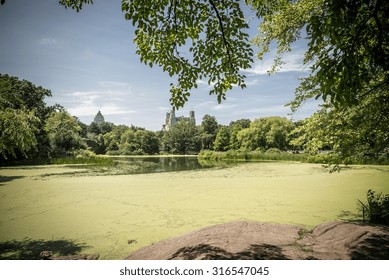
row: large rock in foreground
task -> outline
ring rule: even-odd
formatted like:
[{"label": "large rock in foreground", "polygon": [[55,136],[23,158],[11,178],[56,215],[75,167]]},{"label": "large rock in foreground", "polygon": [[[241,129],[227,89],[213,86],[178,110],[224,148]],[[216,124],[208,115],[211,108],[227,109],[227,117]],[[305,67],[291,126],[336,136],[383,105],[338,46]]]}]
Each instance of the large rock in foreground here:
[{"label": "large rock in foreground", "polygon": [[139,260],[164,260],[168,259],[187,260],[197,259],[266,260],[301,259],[389,259],[389,228],[384,226],[363,225],[340,222],[332,222],[319,225],[311,231],[296,226],[243,221],[239,221],[205,228],[178,237],[162,241],[139,250],[129,255],[126,259]]}]

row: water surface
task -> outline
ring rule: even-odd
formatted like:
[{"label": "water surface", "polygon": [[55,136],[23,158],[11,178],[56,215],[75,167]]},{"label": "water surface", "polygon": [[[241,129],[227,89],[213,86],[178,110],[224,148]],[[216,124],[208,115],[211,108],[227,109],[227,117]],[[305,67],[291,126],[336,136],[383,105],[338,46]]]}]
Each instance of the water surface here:
[{"label": "water surface", "polygon": [[[67,174],[74,169],[61,166],[48,166],[0,168],[0,258],[4,257],[2,249],[11,246],[25,252],[32,246],[35,250],[45,250],[60,245],[62,249],[82,248],[82,253],[99,253],[102,259],[122,259],[129,253],[141,247],[203,227],[238,220],[250,220],[264,222],[300,225],[311,228],[320,223],[335,220],[353,220],[358,218],[357,199],[364,199],[369,188],[389,194],[389,166],[354,166],[337,173],[330,174],[328,170],[317,164],[268,162],[238,164],[224,169],[198,169],[176,172],[164,172],[144,174],[95,176],[61,176],[62,172]],[[158,159],[165,163],[165,170],[178,166],[177,161]],[[180,168],[194,164],[184,162]],[[41,176],[48,173],[57,175],[53,176]],[[128,240],[137,240],[129,244]]]},{"label": "water surface", "polygon": [[117,162],[125,164],[134,165],[139,167],[135,173],[141,174],[144,173],[151,173],[170,172],[183,171],[194,170],[206,168],[208,167],[200,164],[196,156],[135,156],[131,156],[127,157],[123,156],[119,157],[111,156],[109,157]]}]

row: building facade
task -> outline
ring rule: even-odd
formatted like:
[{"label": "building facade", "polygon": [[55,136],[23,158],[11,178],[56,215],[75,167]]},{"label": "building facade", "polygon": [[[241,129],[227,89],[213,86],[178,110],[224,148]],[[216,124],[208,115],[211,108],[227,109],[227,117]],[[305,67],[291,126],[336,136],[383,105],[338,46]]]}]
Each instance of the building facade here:
[{"label": "building facade", "polygon": [[190,122],[196,125],[195,117],[195,113],[194,111],[190,111],[189,113],[189,117],[179,116],[181,117],[176,117],[174,108],[170,112],[166,113],[165,123],[163,124],[162,129],[164,131],[169,131],[178,121],[182,121],[181,120]]}]

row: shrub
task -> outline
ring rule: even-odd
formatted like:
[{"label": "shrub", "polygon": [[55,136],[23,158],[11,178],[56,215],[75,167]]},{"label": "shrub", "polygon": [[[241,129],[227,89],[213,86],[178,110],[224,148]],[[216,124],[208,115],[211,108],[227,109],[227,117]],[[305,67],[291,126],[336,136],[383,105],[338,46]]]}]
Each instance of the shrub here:
[{"label": "shrub", "polygon": [[367,193],[367,201],[365,202],[358,200],[359,204],[359,209],[362,213],[364,222],[366,219],[371,223],[382,224],[389,225],[389,194],[384,195],[381,193],[377,193],[373,190],[369,189]]},{"label": "shrub", "polygon": [[265,152],[267,153],[271,153],[269,154],[274,153],[279,154],[282,152],[277,148],[270,148]]},{"label": "shrub", "polygon": [[93,151],[82,149],[78,149],[73,152],[73,156],[76,158],[87,158],[96,157],[96,155]]}]

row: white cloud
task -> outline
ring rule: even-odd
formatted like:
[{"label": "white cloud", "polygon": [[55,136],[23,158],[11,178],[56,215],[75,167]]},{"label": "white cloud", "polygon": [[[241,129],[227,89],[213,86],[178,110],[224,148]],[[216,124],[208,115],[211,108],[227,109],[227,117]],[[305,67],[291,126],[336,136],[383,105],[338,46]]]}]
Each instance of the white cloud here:
[{"label": "white cloud", "polygon": [[[303,64],[304,55],[304,51],[297,51],[293,53],[287,53],[284,55],[282,60],[284,63],[277,69],[279,73],[292,72],[305,72],[309,70],[307,66]],[[267,75],[271,69],[274,63],[274,54],[265,60],[257,61],[251,69],[243,70],[241,71],[249,75]]]},{"label": "white cloud", "polygon": [[104,115],[116,115],[131,114],[136,112],[137,111],[125,109],[113,103],[104,103],[100,110]]},{"label": "white cloud", "polygon": [[163,112],[169,112],[171,109],[171,107],[158,106],[158,108],[157,106],[158,111]]},{"label": "white cloud", "polygon": [[236,104],[228,104],[220,103],[222,104],[218,104],[212,107],[211,109],[217,111],[228,110],[233,108],[237,106]]},{"label": "white cloud", "polygon": [[112,88],[112,87],[116,88],[120,87],[121,88],[129,88],[129,84],[124,82],[110,81],[101,81],[97,83],[100,85],[98,86],[105,88]]},{"label": "white cloud", "polygon": [[68,110],[70,114],[78,117],[85,116],[92,116],[96,114],[99,110],[99,107],[92,105],[89,106],[84,104],[81,104],[81,105],[73,107],[68,108]]},{"label": "white cloud", "polygon": [[43,38],[39,40],[39,44],[44,45],[55,45],[57,42],[57,40],[52,38]]},{"label": "white cloud", "polygon": [[130,114],[136,112],[128,108],[129,106],[124,102],[128,93],[119,91],[104,90],[106,91],[79,91],[67,94],[66,97],[66,103],[74,104],[67,107],[68,111],[73,115],[78,116],[94,116],[99,110],[105,115],[117,115]]},{"label": "white cloud", "polygon": [[289,108],[284,106],[285,105],[273,105],[275,106],[271,106],[255,108],[247,109],[243,110],[244,113],[254,113],[260,115],[258,116],[265,115],[282,115],[290,113],[290,109]]},{"label": "white cloud", "polygon": [[259,79],[254,79],[250,81],[246,81],[246,85],[248,86],[257,85],[259,81]]}]

